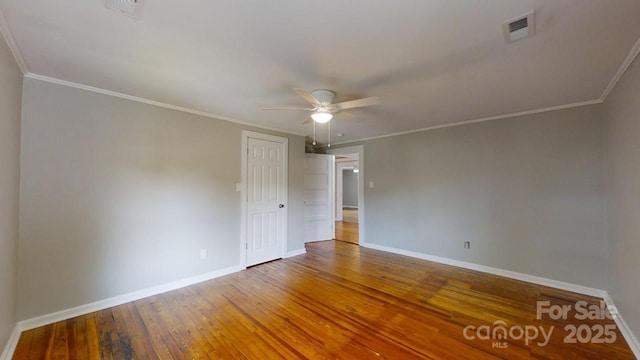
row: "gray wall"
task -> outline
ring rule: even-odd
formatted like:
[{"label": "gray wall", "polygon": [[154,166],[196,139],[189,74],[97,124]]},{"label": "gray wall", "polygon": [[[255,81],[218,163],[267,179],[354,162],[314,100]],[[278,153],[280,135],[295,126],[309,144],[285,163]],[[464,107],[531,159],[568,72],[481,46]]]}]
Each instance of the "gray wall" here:
[{"label": "gray wall", "polygon": [[640,287],[638,287],[638,274],[640,274],[640,60],[636,59],[605,103],[605,139],[607,144],[605,161],[606,165],[607,212],[608,218],[607,235],[608,241],[607,280],[608,292],[636,337],[640,336]]},{"label": "gray wall", "polygon": [[[364,146],[365,220],[366,242],[494,267],[602,289],[605,289],[605,267],[602,113],[601,105],[596,105],[440,129],[362,142]],[[463,249],[463,241],[471,241],[471,250]],[[373,190],[367,185],[374,181]]]},{"label": "gray wall", "polygon": [[20,130],[21,103],[22,83],[22,74],[2,36],[0,34],[0,352],[1,354],[16,323],[17,271],[18,239],[18,201],[19,188]]},{"label": "gray wall", "polygon": [[343,206],[354,207],[358,207],[358,174],[354,173],[352,169],[344,169],[343,172]]},{"label": "gray wall", "polygon": [[[240,193],[235,191],[235,184],[241,181],[241,125],[230,123],[35,80],[27,79],[24,86],[21,198],[20,207],[20,265],[18,319],[25,319],[236,265],[240,263]],[[289,135],[290,168],[289,181],[289,251],[303,248],[302,190],[304,151],[304,138]],[[198,254],[201,248],[208,248],[208,259],[201,261]]]}]

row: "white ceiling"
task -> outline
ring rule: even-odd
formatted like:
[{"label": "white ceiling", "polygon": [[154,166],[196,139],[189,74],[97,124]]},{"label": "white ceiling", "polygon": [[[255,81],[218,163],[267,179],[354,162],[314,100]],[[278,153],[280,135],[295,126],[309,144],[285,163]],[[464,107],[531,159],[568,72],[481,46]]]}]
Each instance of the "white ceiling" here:
[{"label": "white ceiling", "polygon": [[[311,124],[302,124],[309,114],[303,111],[266,112],[258,109],[263,106],[306,105],[291,89],[296,86],[310,90],[326,88],[337,92],[336,102],[371,96],[379,96],[383,104],[372,108],[350,110],[351,118],[338,117],[332,122],[334,141],[351,140],[488,117],[601,99],[603,93],[640,36],[640,0],[425,0],[373,1],[369,0],[277,1],[145,0],[141,18],[135,20],[104,8],[104,0],[61,1],[41,0],[0,0],[0,8],[30,73],[73,82],[299,134],[312,134]],[[537,36],[509,44],[503,40],[502,23],[535,9]],[[326,141],[326,131],[319,131],[319,141]],[[334,138],[338,131],[346,136]]]}]

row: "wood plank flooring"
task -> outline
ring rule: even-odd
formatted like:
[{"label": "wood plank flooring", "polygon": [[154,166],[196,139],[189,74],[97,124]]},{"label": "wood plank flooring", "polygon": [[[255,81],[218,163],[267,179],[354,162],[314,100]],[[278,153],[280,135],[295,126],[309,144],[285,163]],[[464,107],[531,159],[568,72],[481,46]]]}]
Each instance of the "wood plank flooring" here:
[{"label": "wood plank flooring", "polygon": [[[338,241],[307,243],[307,254],[254,267],[238,273],[25,332],[21,336],[14,359],[431,359],[634,359],[620,332],[616,330],[617,340],[611,344],[564,344],[566,325],[613,325],[612,320],[579,322],[572,317],[566,320],[536,320],[536,301],[549,301],[553,304],[569,305],[581,300],[597,305],[598,299],[495,276],[363,248]],[[467,340],[462,334],[466,326],[492,325],[500,319],[509,327],[529,325],[556,327],[547,346],[511,339],[502,340],[497,348],[492,340]]]},{"label": "wood plank flooring", "polygon": [[335,239],[338,240],[347,242],[353,244],[359,244],[359,227],[358,229],[359,224],[354,222],[350,222],[336,221],[335,224]]},{"label": "wood plank flooring", "polygon": [[342,213],[342,219],[344,222],[348,222],[357,223],[358,221],[358,215],[359,209],[355,208],[343,208]]}]

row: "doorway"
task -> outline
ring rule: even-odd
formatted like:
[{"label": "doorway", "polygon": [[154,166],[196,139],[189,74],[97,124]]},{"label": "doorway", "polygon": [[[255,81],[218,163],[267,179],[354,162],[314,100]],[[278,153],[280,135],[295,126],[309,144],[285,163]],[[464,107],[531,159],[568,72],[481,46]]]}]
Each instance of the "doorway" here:
[{"label": "doorway", "polygon": [[336,188],[336,198],[335,239],[354,244],[360,244],[359,227],[359,222],[361,205],[360,196],[360,175],[359,153],[337,154],[335,158],[336,164],[335,178]]}]

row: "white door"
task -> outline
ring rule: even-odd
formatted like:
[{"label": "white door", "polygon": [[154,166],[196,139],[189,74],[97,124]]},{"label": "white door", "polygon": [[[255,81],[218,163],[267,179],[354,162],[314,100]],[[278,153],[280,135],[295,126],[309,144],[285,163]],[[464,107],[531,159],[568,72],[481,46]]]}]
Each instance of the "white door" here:
[{"label": "white door", "polygon": [[286,139],[262,134],[249,135],[246,141],[247,145],[246,192],[247,196],[246,213],[246,251],[247,266],[253,265],[284,257],[286,237],[286,221],[287,211],[286,207],[287,185],[287,146]]},{"label": "white door", "polygon": [[310,154],[305,154],[304,197],[305,237],[305,242],[328,240],[333,239],[335,234],[333,183],[334,155]]}]

